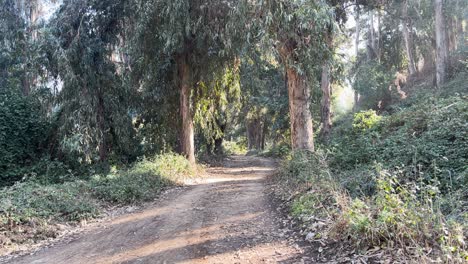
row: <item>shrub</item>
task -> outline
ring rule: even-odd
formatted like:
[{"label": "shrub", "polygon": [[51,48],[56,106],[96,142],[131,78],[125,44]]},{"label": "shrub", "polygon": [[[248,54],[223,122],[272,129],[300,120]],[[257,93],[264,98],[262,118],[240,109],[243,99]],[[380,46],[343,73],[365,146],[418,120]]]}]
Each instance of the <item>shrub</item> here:
[{"label": "shrub", "polygon": [[[158,155],[151,159],[147,163],[143,162],[137,163],[136,168],[140,168],[139,165],[143,165],[141,169],[143,169],[148,166],[151,167],[154,172],[159,172],[163,178],[175,182],[180,182],[189,177],[194,176],[197,172],[195,167],[190,164],[186,158],[180,155],[172,153],[167,153],[165,154]],[[152,166],[149,165],[152,164]]]},{"label": "shrub", "polygon": [[278,179],[281,181],[283,198],[293,201],[291,210],[293,215],[300,218],[303,217],[307,218],[312,214],[319,217],[330,214],[338,201],[335,198],[339,195],[335,195],[338,187],[332,179],[326,160],[326,156],[321,152],[313,153],[306,151],[296,151],[291,154],[283,163],[278,174]]},{"label": "shrub", "polygon": [[422,179],[427,183],[436,181],[440,183],[440,187],[443,194],[461,189],[468,184],[467,169],[468,154],[466,150],[468,147],[466,123],[468,119],[468,102],[455,94],[446,98],[438,99],[431,97],[420,98],[411,104],[395,110],[391,115],[385,115],[377,123],[373,111],[356,114],[351,128],[349,123],[343,123],[336,129],[330,148],[330,165],[333,171],[339,173],[345,170],[359,170],[359,168],[372,166],[373,162],[378,162],[388,169],[402,168],[404,172],[400,181],[412,181]]},{"label": "shrub", "polygon": [[230,141],[224,141],[223,144],[223,148],[226,155],[242,155],[247,153],[247,149],[246,144],[242,138],[240,142]]},{"label": "shrub", "polygon": [[163,188],[173,184],[181,183],[183,179],[195,175],[195,171],[186,159],[182,156],[169,153],[157,156],[151,159],[145,159],[133,165],[130,169],[122,171],[111,173],[107,175],[95,175],[91,181],[94,196],[105,201],[121,204],[126,204],[138,201],[146,201],[155,198]]},{"label": "shrub", "polygon": [[462,261],[468,254],[463,231],[464,227],[459,223],[447,220],[441,212],[439,207],[441,200],[438,194],[437,187],[423,184],[401,184],[395,174],[387,171],[381,171],[376,195],[364,202],[357,198],[351,201],[351,206],[343,210],[343,216],[349,224],[349,235],[353,237],[355,241],[362,242],[369,246],[395,245],[406,248],[411,247],[423,251],[427,250],[428,246],[436,250],[434,257],[441,251],[445,254],[446,260]]},{"label": "shrub", "polygon": [[302,220],[313,234],[315,238],[333,238],[346,242],[349,238],[360,247],[369,248],[379,247],[393,250],[394,246],[407,249],[403,258],[407,261],[428,256],[434,260],[443,255],[446,261],[462,262],[468,258],[467,248],[465,242],[466,218],[459,221],[446,218],[442,213],[440,209],[444,201],[437,186],[416,182],[401,183],[399,180],[401,171],[394,171],[382,170],[379,165],[374,173],[375,181],[375,193],[369,197],[363,195],[352,198],[338,183],[340,179],[331,174],[326,164],[326,159],[322,153],[313,154],[300,152],[292,155],[290,159],[284,162],[278,178],[281,182],[282,190],[286,193],[284,197],[291,201],[291,211],[292,215]]},{"label": "shrub", "polygon": [[44,185],[49,184],[55,184],[69,182],[74,181],[78,179],[78,177],[74,171],[66,164],[60,161],[56,160],[51,160],[47,157],[42,158],[42,159],[30,166],[22,168],[23,173],[24,177],[23,181],[33,181]]},{"label": "shrub", "polygon": [[368,110],[366,111],[362,111],[354,115],[353,123],[352,125],[355,130],[355,131],[360,132],[370,129],[376,126],[381,119],[381,116],[377,115],[376,111],[374,110]]},{"label": "shrub", "polygon": [[395,78],[394,74],[383,65],[376,61],[371,61],[360,64],[357,68],[354,69],[355,75],[353,87],[362,97],[359,103],[359,107],[378,109],[385,107],[394,99],[400,97],[395,94],[395,89],[389,89],[389,86]]},{"label": "shrub", "polygon": [[47,132],[45,119],[40,114],[40,108],[32,98],[23,96],[19,92],[15,92],[10,89],[0,89],[0,187],[10,185],[19,180],[24,176],[21,167],[32,164],[37,158],[41,145],[46,137]]},{"label": "shrub", "polygon": [[86,182],[78,181],[62,184],[48,185],[44,186],[34,182],[18,183],[11,187],[7,187],[3,189],[0,195],[0,220],[2,225],[11,224],[26,224],[36,220],[59,221],[77,221],[98,216],[98,211],[96,202],[91,199],[89,187]]},{"label": "shrub", "polygon": [[267,157],[283,158],[290,154],[291,150],[291,148],[289,144],[282,142],[284,143],[282,143],[272,146],[266,150],[261,153],[262,156]]},{"label": "shrub", "polygon": [[[4,187],[0,193],[0,231],[10,240],[5,243],[10,245],[26,243],[53,237],[57,234],[57,227],[53,224],[61,222],[77,222],[98,216],[103,207],[109,204],[126,204],[149,200],[154,198],[168,185],[180,183],[184,178],[193,176],[196,172],[190,165],[186,159],[181,156],[173,154],[165,154],[138,162],[128,169],[118,170],[114,168],[109,174],[97,175],[92,176],[88,181],[74,179],[73,174],[68,175],[68,170],[61,177],[59,172],[67,169],[61,163],[48,161],[39,167],[47,167],[50,174],[45,175],[37,175],[31,173],[26,182],[18,183],[10,187]],[[51,185],[51,181],[63,182]]]}]

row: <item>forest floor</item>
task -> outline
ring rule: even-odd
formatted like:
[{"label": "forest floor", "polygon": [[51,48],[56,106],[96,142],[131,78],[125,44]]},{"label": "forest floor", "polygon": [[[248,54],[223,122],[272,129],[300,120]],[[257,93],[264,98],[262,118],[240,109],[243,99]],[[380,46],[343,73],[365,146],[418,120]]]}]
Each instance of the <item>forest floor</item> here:
[{"label": "forest floor", "polygon": [[223,166],[209,168],[202,179],[189,183],[186,187],[173,189],[163,195],[155,201],[133,211],[127,209],[126,213],[98,222],[90,224],[78,233],[47,248],[43,248],[23,255],[5,260],[9,263],[65,263],[69,264],[80,263],[314,263],[311,259],[304,255],[303,239],[283,224],[288,221],[286,216],[276,209],[275,201],[269,193],[268,177],[275,172],[275,162],[266,158],[233,156],[225,160]]}]

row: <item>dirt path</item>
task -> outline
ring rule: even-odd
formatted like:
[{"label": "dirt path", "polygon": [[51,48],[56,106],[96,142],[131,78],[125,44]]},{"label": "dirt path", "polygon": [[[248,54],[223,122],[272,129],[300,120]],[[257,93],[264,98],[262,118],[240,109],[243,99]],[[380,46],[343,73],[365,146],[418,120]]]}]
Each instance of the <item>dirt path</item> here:
[{"label": "dirt path", "polygon": [[295,263],[302,251],[293,241],[289,241],[280,230],[279,218],[265,193],[265,178],[273,172],[274,164],[271,160],[254,157],[233,157],[226,161],[224,167],[207,169],[208,177],[202,182],[179,191],[170,193],[155,205],[138,212],[121,216],[92,228],[68,243],[63,243],[50,248],[41,250],[35,254],[11,260],[11,263],[37,264],[42,263],[53,264],[64,263],[68,264],[89,263],[276,263]]}]

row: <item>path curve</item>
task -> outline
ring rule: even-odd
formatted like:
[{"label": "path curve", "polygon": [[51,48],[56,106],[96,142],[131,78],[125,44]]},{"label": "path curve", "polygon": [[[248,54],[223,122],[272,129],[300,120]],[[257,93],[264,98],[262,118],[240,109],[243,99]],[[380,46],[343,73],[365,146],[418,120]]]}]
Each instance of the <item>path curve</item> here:
[{"label": "path curve", "polygon": [[72,241],[41,250],[34,254],[13,260],[9,263],[24,264],[50,264],[113,263],[297,263],[293,260],[300,255],[300,248],[290,241],[280,231],[279,217],[273,207],[266,192],[266,177],[274,172],[274,162],[265,158],[236,156],[227,159],[223,167],[208,168],[206,179],[199,183],[179,191],[173,192],[153,206],[131,214],[124,215],[108,221],[82,234]]}]

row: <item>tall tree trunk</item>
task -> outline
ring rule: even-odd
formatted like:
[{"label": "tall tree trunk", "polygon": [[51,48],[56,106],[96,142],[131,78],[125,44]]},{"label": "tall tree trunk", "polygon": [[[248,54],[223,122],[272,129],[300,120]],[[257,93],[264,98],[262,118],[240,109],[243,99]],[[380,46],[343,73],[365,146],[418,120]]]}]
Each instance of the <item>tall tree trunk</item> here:
[{"label": "tall tree trunk", "polygon": [[222,147],[224,139],[226,127],[228,125],[224,122],[220,123],[222,122],[218,120],[216,120],[217,123],[221,132],[222,136],[214,139],[214,153],[217,154],[222,154],[223,152],[223,147]]},{"label": "tall tree trunk", "polygon": [[179,80],[180,98],[180,110],[182,122],[182,127],[180,143],[181,145],[181,152],[188,160],[192,164],[196,164],[195,157],[194,134],[193,116],[192,118],[190,96],[191,96],[190,67],[188,63],[186,54],[178,56],[177,60]]},{"label": "tall tree trunk", "polygon": [[321,83],[322,96],[321,107],[321,121],[322,127],[321,132],[321,136],[326,142],[330,135],[332,125],[331,120],[331,90],[330,73],[330,69],[328,65],[324,64],[322,68]]},{"label": "tall tree trunk", "polygon": [[382,41],[381,39],[382,35],[381,24],[381,10],[378,10],[377,17],[377,42],[376,46],[377,52],[377,58],[379,62],[381,61],[382,53]]},{"label": "tall tree trunk", "polygon": [[286,65],[288,84],[289,105],[291,129],[292,150],[305,150],[314,151],[313,129],[312,116],[310,110],[310,90],[306,76],[301,74],[293,67]]},{"label": "tall tree trunk", "polygon": [[[457,31],[456,36],[457,34],[456,41],[456,50],[460,49],[459,48],[459,44],[465,43],[465,33],[463,23],[464,25],[465,16],[462,14],[458,14],[457,18],[456,19],[456,29]],[[462,10],[463,7],[461,3],[461,0],[457,0],[457,10]]]},{"label": "tall tree trunk", "polygon": [[369,31],[368,35],[367,52],[367,58],[369,61],[374,59],[376,57],[376,53],[375,44],[376,43],[375,38],[374,18],[374,12],[375,11],[371,10],[369,12]]},{"label": "tall tree trunk", "polygon": [[356,29],[355,36],[356,34],[355,45],[355,50],[356,60],[358,57],[359,53],[360,35],[360,22],[359,24],[360,17],[360,13],[359,6],[357,6],[356,9],[356,14],[355,18],[356,22]]},{"label": "tall tree trunk", "polygon": [[445,19],[443,11],[443,0],[435,0],[435,18],[436,52],[436,84],[439,88],[446,80],[446,75],[448,55],[447,44],[447,36],[445,23]]},{"label": "tall tree trunk", "polygon": [[402,18],[403,16],[402,24],[403,34],[408,62],[408,68],[409,74],[410,76],[415,75],[417,71],[413,52],[413,38],[411,28],[411,21],[408,15],[408,0],[405,0],[402,4]]},{"label": "tall tree trunk", "polygon": [[261,119],[260,117],[256,117],[252,119],[248,119],[246,122],[246,126],[248,143],[248,149],[251,150],[259,150],[263,149],[262,146],[262,141],[264,128],[264,124]]},{"label": "tall tree trunk", "polygon": [[424,74],[433,74],[434,70],[434,65],[435,67],[434,61],[435,63],[434,48],[431,44],[432,48],[422,54],[423,59],[424,63],[422,68],[420,71]]},{"label": "tall tree trunk", "polygon": [[[360,10],[356,0],[356,14],[355,18],[356,22],[356,27],[355,38],[356,36],[355,43],[355,49],[356,63],[358,60],[359,53],[360,35]],[[359,95],[358,91],[354,90],[354,103],[353,110],[356,111],[357,109],[358,108],[360,95]]]},{"label": "tall tree trunk", "polygon": [[31,85],[29,76],[28,71],[26,65],[24,71],[24,76],[23,76],[21,81],[22,83],[22,91],[24,96],[28,96],[30,93],[31,89]]},{"label": "tall tree trunk", "polygon": [[101,133],[101,138],[99,144],[99,156],[100,162],[105,162],[107,159],[108,154],[107,143],[107,139],[105,125],[105,110],[104,101],[102,96],[99,91],[98,99],[97,114],[97,118],[99,133]]}]

